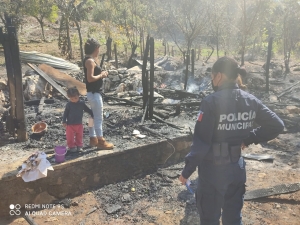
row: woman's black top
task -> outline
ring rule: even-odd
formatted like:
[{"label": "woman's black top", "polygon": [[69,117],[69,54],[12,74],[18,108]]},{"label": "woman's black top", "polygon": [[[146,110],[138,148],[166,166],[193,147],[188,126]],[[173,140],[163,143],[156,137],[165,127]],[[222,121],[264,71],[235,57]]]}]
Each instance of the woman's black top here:
[{"label": "woman's black top", "polygon": [[[88,82],[87,75],[87,68],[85,67],[85,63],[87,59],[91,58],[93,57],[88,56],[84,58],[84,65],[83,63],[84,69],[84,73],[85,77],[86,85],[87,92],[97,93],[101,93],[102,91],[103,79],[100,79],[96,81],[92,82]],[[95,61],[94,61],[96,64],[96,68],[95,66],[93,75],[98,75],[100,74],[102,70],[100,66],[99,67]]]}]

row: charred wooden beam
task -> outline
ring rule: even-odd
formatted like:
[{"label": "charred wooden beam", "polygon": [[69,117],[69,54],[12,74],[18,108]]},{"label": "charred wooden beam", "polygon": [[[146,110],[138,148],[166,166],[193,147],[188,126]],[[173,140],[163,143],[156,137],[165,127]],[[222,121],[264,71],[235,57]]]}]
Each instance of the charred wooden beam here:
[{"label": "charred wooden beam", "polygon": [[[148,80],[147,65],[149,50],[149,36],[147,36],[146,44],[146,48],[145,48],[143,60],[142,73],[142,77],[143,95],[143,108],[145,108],[148,101],[148,94],[149,96],[148,89]],[[148,119],[148,109],[145,116],[145,119]]]},{"label": "charred wooden beam", "polygon": [[167,107],[177,107],[178,105],[185,106],[200,106],[201,102],[202,101],[196,101],[192,102],[186,102],[171,104],[166,104],[158,103],[154,104],[154,106]]},{"label": "charred wooden beam", "polygon": [[170,95],[176,94],[183,98],[188,97],[192,97],[197,98],[199,97],[204,98],[205,96],[206,95],[202,92],[198,93],[200,94],[192,93],[188,92],[184,90],[177,90],[169,89],[155,88],[160,92],[167,93],[172,94]]},{"label": "charred wooden beam", "polygon": [[10,115],[7,118],[6,128],[11,135],[15,136],[15,132],[14,121],[16,117],[16,106],[15,108],[16,100],[16,95],[15,90],[16,92],[15,84],[14,73],[13,69],[12,58],[10,52],[10,46],[8,34],[4,33],[3,34],[3,29],[1,26],[0,31],[0,43],[3,45],[4,53],[6,67],[8,80],[9,94],[10,101],[11,105],[9,112]]},{"label": "charred wooden beam", "polygon": [[158,121],[166,124],[170,126],[171,127],[181,130],[182,130],[182,128],[172,123],[166,121],[158,116],[154,115],[153,117]]},{"label": "charred wooden beam", "polygon": [[290,91],[291,91],[292,88],[296,86],[300,83],[300,81],[298,82],[297,82],[284,90],[285,91],[280,92],[282,93],[278,95],[277,98],[279,98],[286,94]]},{"label": "charred wooden beam", "polygon": [[153,129],[148,128],[143,125],[140,125],[140,127],[141,129],[154,135],[155,136],[161,137],[162,135],[161,134],[157,132],[152,130]]},{"label": "charred wooden beam", "polygon": [[[144,107],[140,104],[136,102],[130,100],[124,99],[119,98],[110,96],[105,96],[104,99],[108,99],[118,101],[122,101],[126,103],[128,105],[137,106],[141,108],[142,108]],[[161,112],[160,112],[153,110],[153,114],[154,114],[161,117],[166,118],[170,117],[169,116]],[[125,104],[121,104],[119,105],[123,105]]]},{"label": "charred wooden beam", "polygon": [[144,109],[143,116],[141,121],[141,125],[143,125],[145,119],[148,109],[148,101]]},{"label": "charred wooden beam", "polygon": [[19,47],[17,35],[17,31],[16,31],[15,27],[9,27],[11,26],[7,27],[8,34],[10,41],[10,49],[11,53],[13,70],[14,74],[15,82],[15,87],[16,107],[16,111],[17,133],[17,139],[22,142],[27,140],[28,138],[27,132],[26,129],[26,124],[24,108],[24,95],[23,91],[22,74],[21,64],[19,52],[20,52]]}]

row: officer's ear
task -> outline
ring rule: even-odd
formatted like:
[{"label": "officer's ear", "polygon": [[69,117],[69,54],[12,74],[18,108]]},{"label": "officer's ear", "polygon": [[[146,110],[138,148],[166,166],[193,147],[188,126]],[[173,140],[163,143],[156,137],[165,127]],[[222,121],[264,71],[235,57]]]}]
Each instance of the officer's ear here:
[{"label": "officer's ear", "polygon": [[218,72],[218,73],[214,75],[214,79],[217,81],[220,81],[222,78],[222,73]]}]

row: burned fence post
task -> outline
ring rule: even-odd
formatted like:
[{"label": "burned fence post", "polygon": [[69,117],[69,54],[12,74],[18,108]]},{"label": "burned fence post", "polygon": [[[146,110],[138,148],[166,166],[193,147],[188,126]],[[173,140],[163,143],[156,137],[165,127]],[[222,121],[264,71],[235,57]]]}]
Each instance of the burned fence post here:
[{"label": "burned fence post", "polygon": [[272,51],[272,46],[273,38],[272,36],[269,40],[268,47],[268,52],[266,66],[266,91],[268,94],[269,90],[269,73],[270,63]]},{"label": "burned fence post", "polygon": [[115,42],[114,47],[115,61],[115,66],[117,70],[118,68],[118,63],[117,50],[117,46]]},{"label": "burned fence post", "polygon": [[3,44],[8,79],[10,100],[11,106],[10,115],[8,121],[8,129],[11,134],[15,135],[15,129],[17,129],[17,137],[18,141],[26,141],[28,137],[27,135],[24,108],[24,102],[23,89],[22,78],[21,63],[19,53],[19,47],[18,43],[17,34],[15,27],[8,25],[6,34],[4,34],[1,27],[0,34],[0,38],[2,46]]},{"label": "burned fence post", "polygon": [[149,115],[150,119],[153,119],[153,113],[154,95],[154,39],[152,36],[150,39],[150,88],[149,105]]},{"label": "burned fence post", "polygon": [[201,52],[201,46],[199,46],[198,51],[197,60],[201,59],[200,58]]},{"label": "burned fence post", "polygon": [[188,73],[189,69],[188,71],[189,65],[189,55],[186,55],[186,65],[185,76],[184,89],[186,92],[187,86],[188,77]]},{"label": "burned fence post", "polygon": [[191,60],[190,56],[191,56],[190,50],[188,50],[187,53],[186,58],[188,59],[186,59],[188,63],[189,66],[191,62]]},{"label": "burned fence post", "polygon": [[6,124],[6,128],[11,135],[15,136],[15,127],[14,122],[16,118],[16,109],[15,105],[16,97],[16,91],[14,73],[13,71],[12,58],[10,50],[10,46],[8,34],[4,33],[3,34],[3,29],[1,26],[0,31],[0,42],[3,46],[4,50],[5,61],[7,73],[8,81],[9,93],[10,103],[11,105],[9,115],[7,118]]},{"label": "burned fence post", "polygon": [[167,53],[169,57],[170,55],[169,43],[167,41]]},{"label": "burned fence post", "polygon": [[105,52],[102,56],[100,64],[101,69],[102,68],[104,61],[106,53],[105,55]]},{"label": "burned fence post", "polygon": [[11,42],[11,55],[13,60],[12,62],[14,70],[15,83],[16,91],[16,109],[17,129],[18,141],[26,141],[28,138],[26,130],[26,122],[24,110],[24,97],[22,79],[22,70],[19,52],[20,52],[19,47],[16,29],[15,27],[8,27],[8,34],[10,38]]},{"label": "burned fence post", "polygon": [[112,38],[110,37],[108,37],[106,44],[107,49],[106,53],[108,57],[107,56],[107,61],[111,60],[112,56],[112,46],[111,48],[112,42]]},{"label": "burned fence post", "polygon": [[[148,101],[148,94],[149,96],[148,89],[148,76],[147,65],[149,50],[149,44],[150,44],[149,40],[149,36],[147,36],[146,45],[144,53],[143,61],[142,72],[142,77],[143,95],[143,108],[144,110]],[[145,116],[146,119],[148,119],[148,113],[146,113]],[[148,112],[148,107],[147,110]]]},{"label": "burned fence post", "polygon": [[195,57],[195,52],[193,48],[191,51],[191,62],[192,60],[191,65],[192,68],[191,69],[192,76],[194,77],[194,71]]}]

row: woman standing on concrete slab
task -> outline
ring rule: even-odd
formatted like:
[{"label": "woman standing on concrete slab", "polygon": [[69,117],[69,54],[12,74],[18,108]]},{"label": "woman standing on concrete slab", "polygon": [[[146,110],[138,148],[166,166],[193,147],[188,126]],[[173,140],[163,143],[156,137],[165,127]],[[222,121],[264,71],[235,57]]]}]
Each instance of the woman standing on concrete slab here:
[{"label": "woman standing on concrete slab", "polygon": [[114,145],[106,141],[103,137],[103,132],[102,128],[103,120],[103,109],[102,92],[103,78],[106,78],[108,76],[108,72],[102,70],[100,66],[98,66],[95,60],[99,54],[99,50],[100,46],[99,42],[92,38],[89,38],[86,42],[84,48],[86,56],[84,59],[84,70],[87,92],[87,98],[91,106],[93,112],[94,118],[94,126],[89,128],[90,142],[90,146],[93,147],[97,146],[97,149],[104,150],[113,149]]},{"label": "woman standing on concrete slab", "polygon": [[[219,219],[222,216],[222,225],[242,225],[242,219],[241,212],[243,205],[243,198],[245,191],[246,173],[244,160],[240,152],[249,145],[268,141],[278,136],[284,127],[282,120],[259,100],[254,96],[240,89],[236,83],[238,74],[244,74],[245,70],[239,67],[237,62],[233,59],[228,57],[222,57],[217,60],[212,68],[211,81],[212,87],[215,92],[204,99],[201,104],[197,119],[190,153],[185,157],[185,166],[179,179],[184,184],[188,184],[187,180],[198,166],[198,186],[196,194],[196,203],[200,217],[201,225],[220,225]],[[254,122],[260,126],[254,128]]]}]

